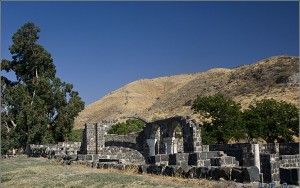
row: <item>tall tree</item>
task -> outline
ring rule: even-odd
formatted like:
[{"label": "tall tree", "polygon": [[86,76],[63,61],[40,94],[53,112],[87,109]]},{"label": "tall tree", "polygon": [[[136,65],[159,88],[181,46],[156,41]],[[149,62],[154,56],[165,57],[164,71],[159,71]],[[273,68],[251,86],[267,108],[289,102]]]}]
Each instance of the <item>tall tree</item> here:
[{"label": "tall tree", "polygon": [[3,125],[7,131],[7,137],[14,138],[10,144],[14,147],[24,147],[28,144],[33,143],[47,143],[51,142],[64,141],[70,133],[73,127],[74,119],[84,107],[84,103],[77,92],[73,90],[73,85],[62,81],[56,76],[56,69],[51,56],[38,42],[40,29],[34,24],[29,22],[23,25],[12,37],[12,44],[9,49],[12,56],[12,60],[2,60],[1,65],[1,70],[15,73],[16,81],[11,81],[5,77],[1,77],[2,101],[2,109],[1,113]]},{"label": "tall tree", "polygon": [[241,106],[235,102],[231,99],[224,96],[220,94],[217,94],[213,96],[198,96],[191,107],[194,111],[199,113],[206,118],[207,121],[204,122],[202,128],[202,135],[203,143],[208,144],[223,143],[227,143],[231,139],[238,140],[244,137],[244,129],[243,125],[242,120]]},{"label": "tall tree", "polygon": [[245,110],[243,116],[247,133],[250,139],[258,138],[262,138],[269,143],[276,142],[274,141],[281,142],[286,142],[293,141],[293,136],[299,136],[299,109],[295,105],[282,101],[277,101],[273,99],[262,99],[264,100],[258,101],[254,104],[249,106],[249,109]]}]

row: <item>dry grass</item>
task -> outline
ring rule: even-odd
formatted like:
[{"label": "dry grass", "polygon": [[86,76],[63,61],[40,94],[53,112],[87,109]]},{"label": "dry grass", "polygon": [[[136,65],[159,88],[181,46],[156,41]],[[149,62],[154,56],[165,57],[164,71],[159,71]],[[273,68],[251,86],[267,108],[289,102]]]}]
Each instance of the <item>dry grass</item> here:
[{"label": "dry grass", "polygon": [[90,104],[80,113],[75,122],[75,128],[81,128],[86,123],[95,123],[104,120],[115,120],[124,121],[124,117],[138,116],[150,121],[157,119],[164,118],[176,115],[186,115],[193,116],[190,107],[191,102],[199,95],[211,95],[217,93],[222,93],[231,97],[245,108],[255,99],[272,98],[287,101],[295,104],[299,106],[298,100],[299,96],[298,90],[299,80],[293,81],[293,84],[289,83],[277,83],[277,79],[281,76],[288,76],[292,79],[297,77],[299,62],[299,58],[295,57],[281,56],[278,56],[267,59],[265,59],[255,64],[247,65],[232,69],[213,69],[206,72],[191,74],[187,74],[151,79],[145,79],[136,81],[126,85],[117,90],[110,93],[94,103]]},{"label": "dry grass", "polygon": [[173,188],[190,187],[200,187],[211,188],[215,187],[219,188],[232,187],[251,187],[254,185],[244,185],[226,181],[212,181],[201,179],[185,179],[178,177],[169,177],[145,174],[147,175],[136,174],[135,169],[130,169],[126,171],[122,171],[114,169],[98,169],[92,168],[82,165],[76,165],[64,166],[55,161],[42,158],[28,158],[25,156],[18,156],[20,157],[9,159],[1,159],[1,187],[20,187],[24,188],[39,187],[69,187],[67,188],[76,187],[102,187],[106,188],[123,187],[137,188],[156,187],[160,188],[167,187]]}]

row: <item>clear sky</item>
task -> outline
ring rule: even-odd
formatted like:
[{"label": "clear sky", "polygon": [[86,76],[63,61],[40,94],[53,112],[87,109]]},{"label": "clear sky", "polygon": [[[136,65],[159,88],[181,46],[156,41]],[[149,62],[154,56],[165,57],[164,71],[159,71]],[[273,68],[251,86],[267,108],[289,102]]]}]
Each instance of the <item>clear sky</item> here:
[{"label": "clear sky", "polygon": [[11,58],[8,48],[11,44],[11,36],[22,25],[29,20],[41,27],[40,43],[52,54],[57,71],[59,77],[68,82],[72,83],[87,105],[97,100],[109,92],[137,79],[148,78],[203,71],[216,67],[233,67],[243,64],[249,64],[261,59],[276,55],[298,55],[299,49],[299,31],[298,2],[2,2],[1,21],[2,26],[1,39],[1,48],[2,58]]}]

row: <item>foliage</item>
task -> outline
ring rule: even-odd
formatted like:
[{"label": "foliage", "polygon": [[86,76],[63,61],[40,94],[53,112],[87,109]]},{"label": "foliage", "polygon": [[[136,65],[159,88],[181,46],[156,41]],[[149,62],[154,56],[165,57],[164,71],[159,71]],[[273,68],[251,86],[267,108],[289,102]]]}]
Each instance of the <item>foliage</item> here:
[{"label": "foliage", "polygon": [[289,103],[283,101],[279,102],[273,99],[265,99],[255,103],[254,105],[250,105],[249,109],[245,110],[243,116],[247,133],[250,139],[257,138],[261,138],[265,139],[269,143],[276,142],[282,142],[293,141],[293,136],[299,136],[299,110],[296,106]]},{"label": "foliage", "polygon": [[82,129],[73,129],[69,135],[68,134],[67,141],[72,142],[82,142]]},{"label": "foliage", "polygon": [[212,96],[198,96],[192,105],[192,109],[196,112],[201,113],[208,121],[204,122],[202,129],[202,140],[204,144],[227,143],[231,139],[239,140],[244,137],[244,130],[242,120],[241,106],[230,99],[220,94]]},{"label": "foliage", "polygon": [[[84,104],[79,96],[78,92],[74,91],[72,84],[64,82],[55,76],[56,72],[52,57],[42,46],[37,43],[39,36],[40,29],[32,23],[26,23],[13,35],[12,39],[13,43],[9,49],[12,56],[12,60],[7,60],[3,59],[1,63],[1,70],[14,73],[16,77],[16,81],[12,81],[3,76],[1,77],[2,105],[1,117],[4,117],[1,123],[2,128],[7,130],[1,143],[1,147],[6,147],[2,143],[9,143],[10,147],[21,147],[25,148],[26,145],[31,143],[38,144],[64,141],[70,133],[73,127],[74,119],[80,111],[84,108]],[[8,141],[9,137],[13,140]]]},{"label": "foliage", "polygon": [[109,134],[113,134],[124,135],[131,133],[138,132],[142,131],[142,130],[145,125],[145,123],[143,121],[134,119],[130,119],[125,122],[119,123],[118,123],[112,126],[110,130],[108,132]]}]

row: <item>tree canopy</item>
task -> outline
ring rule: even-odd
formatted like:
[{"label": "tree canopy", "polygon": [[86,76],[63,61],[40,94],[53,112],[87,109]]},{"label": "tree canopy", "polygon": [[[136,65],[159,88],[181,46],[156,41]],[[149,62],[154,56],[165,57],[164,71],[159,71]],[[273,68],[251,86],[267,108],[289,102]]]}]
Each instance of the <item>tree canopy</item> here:
[{"label": "tree canopy", "polygon": [[288,142],[293,141],[293,136],[299,136],[299,110],[295,105],[282,101],[277,101],[273,99],[265,99],[255,102],[242,112],[240,105],[235,102],[231,99],[219,94],[212,96],[198,96],[191,107],[196,113],[201,113],[207,121],[204,122],[202,128],[202,135],[203,143],[207,144],[226,143],[231,139],[237,140],[244,139],[255,142],[259,139],[264,139],[267,143],[282,142]]},{"label": "tree canopy", "polygon": [[278,142],[288,142],[293,141],[293,136],[299,136],[299,110],[296,106],[286,102],[282,101],[277,101],[273,99],[265,99],[256,102],[248,107],[250,108],[243,112],[243,117],[247,133],[250,139],[263,138],[269,143],[277,141]]},{"label": "tree canopy", "polygon": [[1,146],[4,151],[12,147],[24,147],[28,144],[35,143],[33,144],[50,143],[66,140],[73,127],[74,119],[84,107],[84,103],[81,99],[77,91],[73,91],[73,85],[62,81],[56,76],[56,69],[51,56],[38,42],[40,29],[33,23],[30,22],[23,25],[12,37],[12,44],[9,49],[12,56],[12,60],[3,59],[1,62],[1,70],[14,73],[17,78],[13,81],[1,75],[2,102],[1,123],[3,132]]},{"label": "tree canopy", "polygon": [[113,134],[124,135],[131,133],[138,132],[142,131],[142,130],[145,125],[146,124],[142,121],[137,119],[129,119],[125,121],[127,122],[118,123],[112,126],[110,130],[108,132],[109,134]]},{"label": "tree canopy", "polygon": [[235,102],[231,99],[219,94],[212,96],[198,96],[192,105],[192,109],[196,112],[200,113],[208,120],[204,122],[202,127],[203,129],[202,133],[203,133],[202,137],[203,143],[207,144],[220,143],[227,143],[231,139],[237,140],[244,137],[244,132],[242,120],[241,106]]}]

